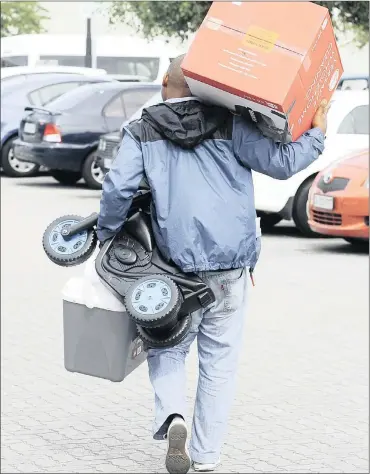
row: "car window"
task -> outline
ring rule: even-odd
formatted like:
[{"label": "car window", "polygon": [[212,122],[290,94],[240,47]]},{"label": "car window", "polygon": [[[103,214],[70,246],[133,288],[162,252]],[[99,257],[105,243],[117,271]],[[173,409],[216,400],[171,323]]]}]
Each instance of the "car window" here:
[{"label": "car window", "polygon": [[112,99],[105,107],[103,112],[106,117],[125,117],[125,112],[123,103],[122,98],[122,94],[119,94]]},{"label": "car window", "polygon": [[97,56],[97,67],[106,70],[108,74],[116,74],[141,76],[147,79],[145,80],[151,81],[155,80],[158,74],[159,68],[159,58],[135,57],[115,57]]},{"label": "car window", "polygon": [[149,100],[136,110],[134,114],[129,118],[129,122],[140,119],[142,114],[143,109],[162,102],[162,95],[160,91],[155,93],[151,96]]},{"label": "car window", "polygon": [[117,90],[109,87],[107,88],[104,86],[110,86],[110,83],[102,83],[101,85],[91,84],[86,84],[65,93],[48,104],[47,108],[52,111],[69,111],[74,110],[80,114],[88,115],[92,113],[94,114],[98,113],[101,114],[103,109],[112,97],[116,97]]},{"label": "car window", "polygon": [[37,65],[49,65],[70,66],[81,67],[85,66],[85,56],[71,56],[49,55],[41,55]]},{"label": "car window", "polygon": [[28,95],[29,100],[31,104],[37,106],[44,105],[60,96],[65,93],[81,85],[81,82],[77,81],[73,82],[70,82],[55,84],[48,85],[33,91]]},{"label": "car window", "polygon": [[338,130],[338,134],[369,134],[369,105],[362,105],[355,108],[345,117],[340,125]]},{"label": "car window", "polygon": [[28,64],[28,57],[26,56],[11,56],[7,57],[2,57],[1,60],[1,67],[10,67],[23,66],[27,66]]},{"label": "car window", "polygon": [[366,90],[369,88],[368,81],[365,79],[344,79],[342,82],[340,89],[345,91],[346,90]]},{"label": "car window", "polygon": [[151,89],[141,89],[130,91],[126,91],[122,94],[126,115],[130,117],[144,104],[153,96],[155,90]]}]

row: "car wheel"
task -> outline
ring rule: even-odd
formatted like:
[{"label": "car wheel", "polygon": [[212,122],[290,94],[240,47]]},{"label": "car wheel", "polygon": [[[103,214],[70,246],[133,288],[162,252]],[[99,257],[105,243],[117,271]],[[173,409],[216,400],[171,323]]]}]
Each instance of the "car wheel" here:
[{"label": "car wheel", "polygon": [[261,230],[268,230],[272,228],[282,220],[281,216],[277,214],[262,214],[260,215],[261,221],[260,220]]},{"label": "car wheel", "polygon": [[370,241],[361,239],[353,238],[344,238],[344,240],[351,244],[353,247],[359,249],[364,250],[369,249],[369,242]]},{"label": "car wheel", "polygon": [[104,172],[98,164],[96,151],[89,154],[85,161],[83,166],[82,175],[88,187],[92,189],[102,189],[102,184],[104,180],[105,174]]},{"label": "car wheel", "polygon": [[39,168],[38,164],[19,161],[14,155],[13,146],[13,142],[18,137],[13,137],[6,142],[2,148],[1,157],[1,165],[3,169],[5,175],[11,177],[30,177],[38,175]]},{"label": "car wheel", "polygon": [[182,302],[182,298],[178,287],[170,278],[165,275],[158,275],[154,274],[140,278],[133,283],[125,295],[125,306],[129,315],[138,325],[148,328],[159,328],[167,325],[176,319]]},{"label": "car wheel", "polygon": [[151,348],[161,348],[172,347],[178,344],[183,341],[191,329],[192,317],[191,315],[186,315],[185,317],[181,318],[174,328],[166,333],[148,329],[138,326],[137,327],[138,334],[144,343],[146,347]]},{"label": "car wheel", "polygon": [[50,174],[53,178],[59,182],[64,185],[74,185],[82,178],[81,173],[77,172],[68,171],[60,170],[50,170]]},{"label": "car wheel", "polygon": [[84,219],[83,217],[74,215],[66,215],[54,220],[46,229],[43,236],[43,247],[46,254],[51,261],[57,265],[67,267],[81,264],[87,260],[92,254],[96,247],[97,241],[96,232],[92,229],[83,231],[69,238],[64,238],[62,232],[64,229],[68,228]]},{"label": "car wheel", "polygon": [[309,237],[315,237],[319,235],[319,234],[311,230],[308,223],[307,206],[309,191],[313,182],[313,179],[310,179],[301,186],[298,190],[295,197],[293,207],[293,220],[295,224],[298,229],[304,236]]}]

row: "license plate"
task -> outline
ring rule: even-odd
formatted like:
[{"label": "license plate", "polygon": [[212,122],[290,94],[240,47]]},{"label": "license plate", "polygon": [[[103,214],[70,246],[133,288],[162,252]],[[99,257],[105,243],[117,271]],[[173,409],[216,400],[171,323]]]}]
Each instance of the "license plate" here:
[{"label": "license plate", "polygon": [[314,196],[313,203],[313,207],[316,208],[328,210],[333,210],[334,208],[334,198],[331,196],[327,196],[315,194]]},{"label": "license plate", "polygon": [[113,160],[109,158],[105,158],[104,161],[104,168],[106,169],[110,169],[112,164],[112,162]]},{"label": "license plate", "polygon": [[24,127],[24,133],[31,134],[35,134],[36,130],[36,124],[34,123],[29,122],[25,122]]}]

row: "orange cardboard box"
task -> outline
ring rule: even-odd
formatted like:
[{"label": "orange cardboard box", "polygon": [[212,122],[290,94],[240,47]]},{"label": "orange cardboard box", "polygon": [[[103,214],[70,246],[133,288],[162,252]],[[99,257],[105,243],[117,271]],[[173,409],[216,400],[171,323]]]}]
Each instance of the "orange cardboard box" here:
[{"label": "orange cardboard box", "polygon": [[311,127],[312,118],[322,99],[330,99],[343,73],[343,69],[328,9],[309,2],[214,2],[196,35],[182,64],[183,71],[191,91],[194,95],[214,104],[222,105],[252,119],[264,134],[282,142],[295,140]]}]

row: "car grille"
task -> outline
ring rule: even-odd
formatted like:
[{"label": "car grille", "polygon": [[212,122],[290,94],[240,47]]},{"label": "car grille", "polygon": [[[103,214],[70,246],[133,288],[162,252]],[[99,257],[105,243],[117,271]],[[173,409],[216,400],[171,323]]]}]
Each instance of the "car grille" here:
[{"label": "car grille", "polygon": [[342,224],[342,217],[340,214],[321,211],[313,210],[313,220],[318,223],[321,224],[334,226],[338,226]]},{"label": "car grille", "polygon": [[349,179],[345,178],[335,178],[329,183],[324,183],[323,177],[321,177],[317,185],[317,186],[322,192],[327,193],[327,192],[340,191],[345,189],[349,181]]},{"label": "car grille", "polygon": [[120,142],[116,141],[106,141],[106,146],[104,151],[100,151],[100,155],[104,158],[113,158],[115,157],[116,149],[119,145]]}]

